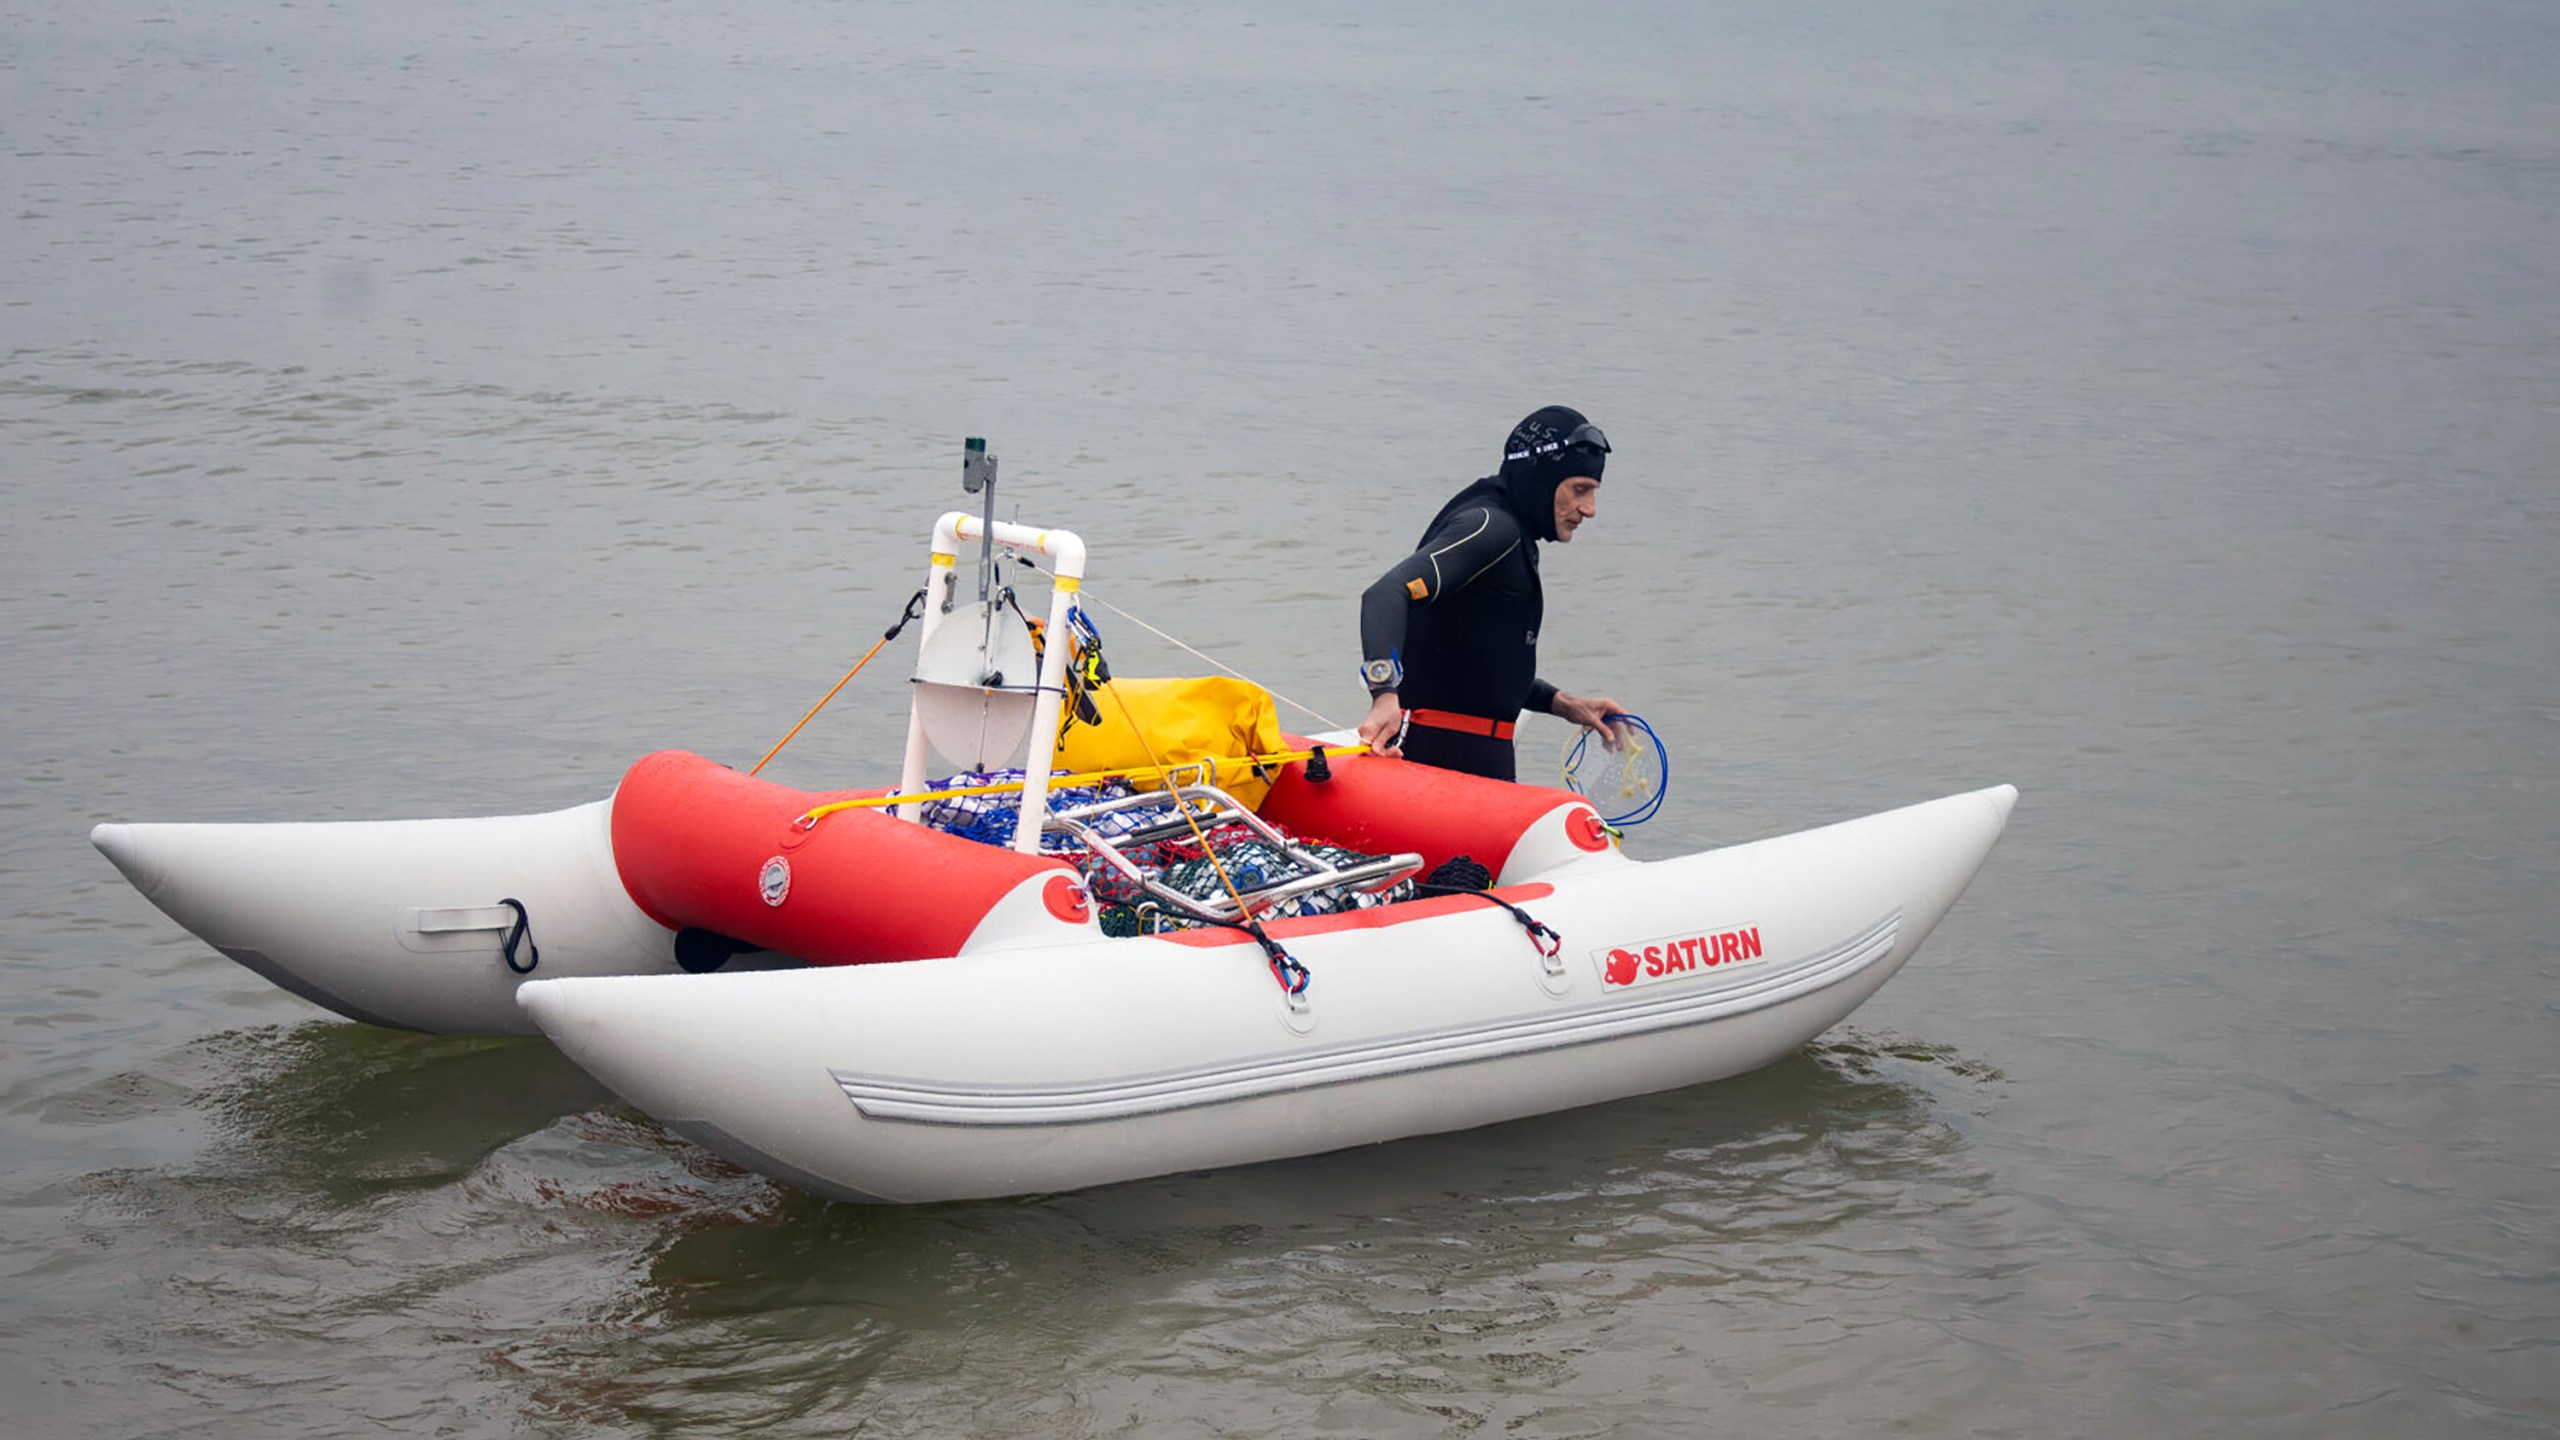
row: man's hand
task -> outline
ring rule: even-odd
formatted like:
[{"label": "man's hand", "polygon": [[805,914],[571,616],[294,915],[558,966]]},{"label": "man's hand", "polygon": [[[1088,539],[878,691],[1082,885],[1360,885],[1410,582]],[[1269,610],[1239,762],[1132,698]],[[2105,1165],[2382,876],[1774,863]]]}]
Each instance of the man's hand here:
[{"label": "man's hand", "polygon": [[1399,741],[1404,713],[1396,692],[1388,691],[1374,695],[1371,707],[1358,727],[1359,738],[1370,746],[1373,753],[1390,757],[1401,757]]},{"label": "man's hand", "polygon": [[1625,726],[1611,722],[1627,713],[1614,699],[1582,697],[1558,690],[1551,706],[1551,714],[1599,733],[1605,747],[1613,751],[1622,748],[1626,742]]}]

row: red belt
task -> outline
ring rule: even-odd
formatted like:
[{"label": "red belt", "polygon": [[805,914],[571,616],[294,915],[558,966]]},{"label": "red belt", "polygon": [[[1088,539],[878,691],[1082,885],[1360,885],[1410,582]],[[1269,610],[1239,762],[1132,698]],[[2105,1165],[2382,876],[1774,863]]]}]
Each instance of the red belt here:
[{"label": "red belt", "polygon": [[1419,708],[1404,712],[1412,724],[1474,735],[1487,736],[1499,740],[1509,740],[1514,736],[1515,722],[1502,721],[1461,713]]}]

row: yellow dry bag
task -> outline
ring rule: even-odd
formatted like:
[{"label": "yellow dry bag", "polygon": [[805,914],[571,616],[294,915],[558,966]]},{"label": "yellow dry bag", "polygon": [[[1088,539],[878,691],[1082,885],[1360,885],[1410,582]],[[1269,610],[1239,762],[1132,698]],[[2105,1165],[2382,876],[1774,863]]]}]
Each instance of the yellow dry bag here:
[{"label": "yellow dry bag", "polygon": [[[1076,774],[1151,765],[1187,765],[1207,759],[1219,760],[1213,782],[1248,807],[1258,807],[1270,785],[1238,757],[1283,751],[1285,744],[1270,694],[1256,684],[1228,677],[1116,678],[1092,695],[1102,722],[1097,726],[1077,724],[1060,739],[1055,766]],[[1140,789],[1158,788],[1156,781],[1140,778]]]}]

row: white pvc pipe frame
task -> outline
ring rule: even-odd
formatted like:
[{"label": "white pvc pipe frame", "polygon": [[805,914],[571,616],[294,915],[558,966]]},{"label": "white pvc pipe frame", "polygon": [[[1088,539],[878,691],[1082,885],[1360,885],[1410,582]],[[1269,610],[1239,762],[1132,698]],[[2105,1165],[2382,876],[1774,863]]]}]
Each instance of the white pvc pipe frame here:
[{"label": "white pvc pipe frame", "polygon": [[[1086,546],[1074,532],[997,521],[992,532],[996,547],[1040,554],[1052,560],[1053,593],[1025,763],[1025,781],[1013,849],[1037,854],[1048,788],[1053,767],[1071,641],[1066,620],[1084,573]],[[954,511],[941,516],[934,529],[918,650],[929,641],[954,597],[961,546],[980,542],[987,531],[983,517]],[[925,790],[929,748],[918,705],[913,700],[899,792],[903,796]],[[921,822],[921,804],[891,807],[897,817]]]}]

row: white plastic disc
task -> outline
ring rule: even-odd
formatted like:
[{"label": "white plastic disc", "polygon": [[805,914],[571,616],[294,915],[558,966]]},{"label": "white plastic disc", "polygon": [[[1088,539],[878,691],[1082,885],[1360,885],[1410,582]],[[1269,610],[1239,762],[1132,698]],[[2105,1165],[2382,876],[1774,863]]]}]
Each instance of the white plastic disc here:
[{"label": "white plastic disc", "polygon": [[1019,764],[1029,735],[1035,702],[1038,662],[1027,628],[1008,607],[972,604],[945,617],[920,649],[914,678],[916,714],[931,747],[956,767],[980,771]]}]

